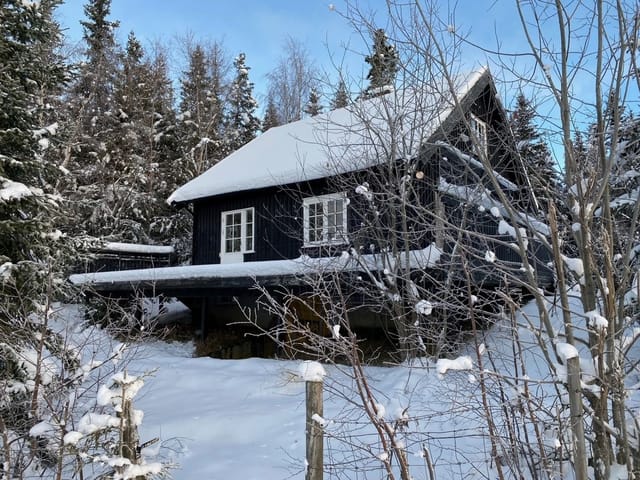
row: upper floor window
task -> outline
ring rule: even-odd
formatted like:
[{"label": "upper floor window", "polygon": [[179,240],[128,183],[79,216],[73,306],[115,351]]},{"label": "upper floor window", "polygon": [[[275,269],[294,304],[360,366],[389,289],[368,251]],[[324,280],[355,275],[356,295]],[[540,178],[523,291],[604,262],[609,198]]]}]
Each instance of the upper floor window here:
[{"label": "upper floor window", "polygon": [[254,251],[254,207],[237,210],[222,212],[222,253],[249,253]]},{"label": "upper floor window", "polygon": [[303,202],[304,245],[315,245],[333,243],[343,243],[346,241],[347,229],[347,200],[345,192],[305,198]]},{"label": "upper floor window", "polygon": [[474,150],[477,155],[481,155],[488,156],[488,143],[487,124],[476,116],[471,114],[469,119],[469,123],[472,135],[472,140],[474,143]]}]

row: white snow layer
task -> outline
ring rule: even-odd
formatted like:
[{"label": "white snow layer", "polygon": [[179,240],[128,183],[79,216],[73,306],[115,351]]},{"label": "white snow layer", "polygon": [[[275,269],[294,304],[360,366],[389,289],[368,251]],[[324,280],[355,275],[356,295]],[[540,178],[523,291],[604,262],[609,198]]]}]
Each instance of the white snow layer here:
[{"label": "white snow layer", "polygon": [[423,299],[416,303],[414,307],[415,311],[419,314],[427,316],[431,314],[433,309],[433,305],[428,301]]},{"label": "white snow layer", "polygon": [[588,324],[592,329],[599,330],[603,330],[608,328],[608,320],[597,312],[596,310],[584,313],[588,320]]},{"label": "white snow layer", "polygon": [[563,361],[566,365],[566,360],[571,358],[575,358],[579,356],[578,349],[577,351],[576,347],[570,344],[562,342],[556,343],[556,351],[558,355]]},{"label": "white snow layer", "polygon": [[[176,190],[166,201],[170,204],[184,202],[215,195],[306,181],[368,168],[385,160],[384,156],[376,154],[376,145],[387,142],[393,134],[399,147],[398,158],[415,158],[419,148],[436,130],[453,111],[455,103],[447,86],[443,83],[427,86],[421,90],[411,89],[357,102],[351,106],[272,128],[227,157],[202,174]],[[461,100],[489,72],[486,67],[455,78],[457,101]]]},{"label": "white snow layer", "polygon": [[299,367],[298,374],[304,381],[309,382],[322,382],[326,375],[326,371],[322,365],[319,362],[307,360],[300,363]]},{"label": "white snow layer", "polygon": [[18,200],[24,197],[33,195],[33,192],[25,185],[19,182],[12,181],[12,180],[0,177],[0,181],[2,182],[2,186],[0,189],[0,200],[5,201]]},{"label": "white snow layer", "polygon": [[[385,258],[383,263],[381,256],[372,254],[353,256],[348,254],[337,257],[312,258],[305,256],[293,259],[225,264],[217,264],[197,265],[105,272],[97,272],[71,275],[68,280],[74,285],[107,285],[121,282],[126,283],[149,282],[180,280],[205,280],[215,278],[247,277],[252,278],[281,275],[303,275],[316,274],[324,272],[357,271],[363,268],[373,271],[380,269],[383,264],[389,265],[391,259]],[[431,268],[439,261],[442,251],[433,243],[424,249],[410,252],[409,263],[411,267],[420,268]]]},{"label": "white snow layer", "polygon": [[139,253],[142,254],[170,254],[174,252],[174,248],[171,246],[163,246],[149,245],[114,242],[106,242],[102,248],[102,250],[114,252]]},{"label": "white snow layer", "polygon": [[447,371],[452,370],[469,370],[473,368],[473,363],[471,357],[464,355],[466,356],[461,356],[455,359],[438,359],[436,365],[436,369],[439,375],[444,375]]}]

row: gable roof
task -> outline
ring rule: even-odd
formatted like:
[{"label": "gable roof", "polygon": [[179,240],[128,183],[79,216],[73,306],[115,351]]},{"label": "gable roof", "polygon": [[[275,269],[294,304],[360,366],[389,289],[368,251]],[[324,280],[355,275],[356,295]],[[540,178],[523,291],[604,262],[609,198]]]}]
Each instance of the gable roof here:
[{"label": "gable roof", "polygon": [[[396,91],[379,97],[357,101],[346,107],[270,129],[225,158],[205,172],[176,190],[166,201],[170,204],[184,203],[212,196],[261,188],[302,182],[363,169],[383,162],[391,156],[395,159],[414,158],[420,148],[444,123],[451,115],[457,103],[462,101],[475,87],[487,85],[491,78],[487,67],[453,78],[455,98],[444,79],[436,84],[426,84],[421,87]],[[388,151],[391,144],[395,150]]]}]

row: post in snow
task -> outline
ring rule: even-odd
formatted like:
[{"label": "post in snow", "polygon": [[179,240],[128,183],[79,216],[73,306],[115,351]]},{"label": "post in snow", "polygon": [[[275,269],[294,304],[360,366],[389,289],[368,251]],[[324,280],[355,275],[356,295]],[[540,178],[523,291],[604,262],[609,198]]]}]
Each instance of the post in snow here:
[{"label": "post in snow", "polygon": [[323,432],[322,428],[324,423],[323,417],[323,379],[326,374],[324,367],[320,363],[313,361],[304,361],[300,366],[299,372],[306,385],[306,422],[305,426],[306,436],[306,473],[305,480],[323,480]]}]

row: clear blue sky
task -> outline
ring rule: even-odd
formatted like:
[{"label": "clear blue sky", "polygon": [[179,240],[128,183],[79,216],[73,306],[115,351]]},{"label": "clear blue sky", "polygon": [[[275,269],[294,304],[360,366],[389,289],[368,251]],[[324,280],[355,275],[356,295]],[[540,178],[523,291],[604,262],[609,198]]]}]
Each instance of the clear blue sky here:
[{"label": "clear blue sky", "polygon": [[[247,56],[247,64],[251,67],[250,78],[254,82],[258,99],[265,93],[265,76],[281,56],[283,42],[288,35],[302,42],[320,69],[328,73],[331,79],[335,81],[337,64],[346,68],[350,77],[356,80],[366,77],[369,68],[364,61],[372,40],[355,31],[342,15],[347,7],[343,0],[112,0],[111,19],[120,21],[118,37],[123,44],[132,29],[143,44],[148,45],[155,40],[170,42],[190,31],[196,39],[221,40],[231,56],[244,51]],[[503,25],[513,10],[513,1],[462,0],[458,3],[455,15],[447,12],[447,2],[443,2],[443,16],[481,41],[495,41],[494,32],[495,25]],[[85,18],[83,8],[87,0],[68,0],[58,9],[58,17],[70,42],[80,44],[83,30],[79,22]],[[382,0],[359,0],[355,5],[375,18],[376,27],[386,27],[386,2]],[[183,67],[180,56],[176,54],[173,65],[175,77]],[[480,54],[472,63],[481,63],[485,60]],[[509,29],[501,33],[508,38]]]},{"label": "clear blue sky", "polygon": [[[241,51],[247,54],[247,64],[251,67],[250,78],[255,83],[258,93],[264,93],[265,74],[272,68],[282,53],[282,45],[288,35],[302,42],[308,50],[311,58],[317,61],[319,67],[333,74],[331,57],[341,63],[346,49],[364,53],[368,47],[359,34],[355,33],[337,11],[329,8],[330,2],[322,0],[112,0],[111,19],[120,21],[118,37],[123,44],[132,29],[145,46],[156,40],[170,42],[190,31],[196,39],[222,41],[227,51],[232,57]],[[84,19],[85,0],[68,0],[59,8],[57,18],[66,30],[65,34],[72,44],[81,42],[82,30],[79,22]],[[350,53],[346,60],[354,76],[366,74],[363,56]],[[385,5],[383,1],[371,1],[372,8]],[[181,60],[177,54],[175,61]]]}]

